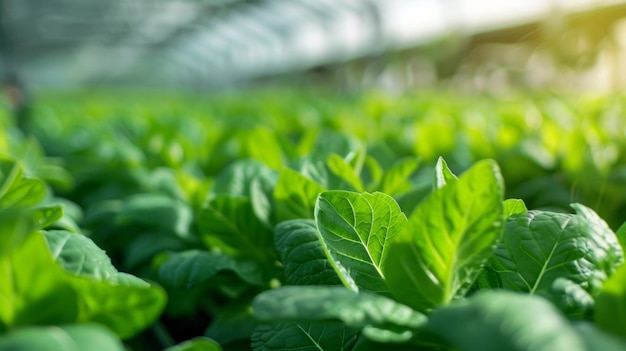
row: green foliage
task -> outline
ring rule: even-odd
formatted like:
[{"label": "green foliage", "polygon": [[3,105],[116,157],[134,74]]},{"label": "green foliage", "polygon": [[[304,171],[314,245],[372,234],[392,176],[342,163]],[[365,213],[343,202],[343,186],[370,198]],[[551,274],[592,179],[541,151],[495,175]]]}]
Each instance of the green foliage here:
[{"label": "green foliage", "polygon": [[503,183],[498,168],[493,161],[483,161],[476,164],[456,181],[450,182],[434,192],[421,203],[409,218],[406,226],[388,243],[387,263],[383,269],[391,292],[398,300],[420,310],[427,310],[446,303],[465,292],[480,272],[481,267],[493,252],[493,248],[501,234],[503,221],[502,209]]}]

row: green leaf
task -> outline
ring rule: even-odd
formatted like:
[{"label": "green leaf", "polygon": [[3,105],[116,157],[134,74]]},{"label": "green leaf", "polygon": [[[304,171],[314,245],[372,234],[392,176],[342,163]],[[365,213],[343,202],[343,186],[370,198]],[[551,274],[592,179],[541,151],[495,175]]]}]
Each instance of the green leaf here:
[{"label": "green leaf", "polygon": [[438,189],[443,187],[449,183],[456,182],[457,178],[448,167],[446,161],[441,157],[439,157],[435,167],[435,171],[433,184],[435,189]]},{"label": "green leaf", "polygon": [[37,350],[38,351],[78,351],[93,350],[96,344],[98,350],[121,351],[125,350],[124,346],[112,332],[102,326],[96,325],[82,324],[84,325],[66,325],[42,327],[31,327],[15,329],[7,334],[0,337],[0,350],[25,351]]},{"label": "green leaf", "polygon": [[211,197],[222,195],[228,195],[236,197],[241,197],[252,198],[252,184],[255,179],[259,182],[262,190],[271,195],[271,190],[275,187],[277,176],[275,172],[262,163],[254,160],[242,160],[231,164],[222,172],[216,177],[211,193]]},{"label": "green leaf", "polygon": [[448,302],[456,296],[463,294],[479,273],[484,261],[490,257],[502,231],[502,221],[503,183],[495,161],[479,161],[456,181],[435,191],[417,207],[402,231],[391,240],[387,255],[387,261],[383,270],[389,287],[395,297],[400,301],[419,310],[425,310]]},{"label": "green leaf", "polygon": [[223,351],[219,344],[209,338],[203,337],[197,337],[190,340],[186,341],[174,346],[168,348],[163,351]]},{"label": "green leaf", "polygon": [[380,183],[379,190],[383,193],[394,196],[402,194],[409,190],[412,186],[411,182],[408,179],[419,166],[419,162],[417,158],[405,158],[395,163],[392,168],[385,172]]},{"label": "green leaf", "polygon": [[247,261],[236,260],[222,253],[216,252],[210,252],[195,250],[169,254],[164,254],[156,260],[160,262],[158,267],[157,274],[159,282],[167,286],[183,290],[190,289],[203,284],[208,281],[222,271],[232,271],[244,281],[254,285],[261,285],[264,283],[262,274],[257,263]]},{"label": "green leaf", "polygon": [[4,209],[12,207],[29,207],[35,205],[44,199],[46,192],[45,184],[41,180],[34,178],[30,178],[23,175],[22,167],[19,163],[12,160],[4,159],[0,161],[0,209]]},{"label": "green leaf", "polygon": [[438,335],[448,342],[452,348],[462,351],[515,351],[519,350],[548,351],[558,350],[579,351],[588,350],[585,342],[572,326],[553,305],[543,298],[504,291],[488,291],[478,293],[464,302],[437,309],[430,314],[426,330]]},{"label": "green leaf", "polygon": [[31,211],[24,209],[9,209],[7,210],[0,211],[0,257],[11,253],[12,251],[20,246],[36,228]]},{"label": "green leaf", "polygon": [[597,328],[596,326],[588,322],[575,322],[574,327],[587,347],[586,350],[591,351],[599,350],[606,351],[621,351],[626,349],[626,342],[622,339],[606,333]]},{"label": "green leaf", "polygon": [[181,237],[188,237],[191,235],[189,230],[192,220],[192,215],[191,210],[186,204],[179,200],[160,194],[137,194],[126,199],[122,209],[115,219],[117,225],[140,225],[157,229],[167,230]]},{"label": "green leaf", "polygon": [[364,292],[358,293],[339,286],[335,287],[321,286],[287,286],[262,292],[255,298],[252,305],[255,317],[262,321],[328,321],[339,320],[349,327],[359,328],[369,326],[384,328],[394,326],[403,327],[409,334],[426,323],[426,317],[422,314],[383,296]]},{"label": "green leaf", "polygon": [[327,164],[329,168],[332,173],[346,181],[352,188],[354,190],[359,192],[364,190],[362,182],[359,176],[349,163],[345,161],[342,157],[334,153],[329,156],[327,160]]},{"label": "green leaf", "polygon": [[519,199],[508,199],[503,202],[504,212],[504,218],[508,218],[512,215],[522,213],[528,211],[526,206],[523,200]]},{"label": "green leaf", "polygon": [[493,256],[488,263],[489,268],[498,275],[502,288],[531,294],[540,293],[556,303],[563,298],[551,287],[557,279],[564,278],[581,286],[593,296],[597,295],[604,281],[617,267],[623,260],[623,254],[615,235],[599,217],[589,209],[581,205],[573,204],[577,215],[539,211],[529,211],[513,215],[508,218],[503,236]]},{"label": "green leaf", "polygon": [[255,128],[255,129],[244,134],[242,140],[242,144],[246,149],[248,155],[252,158],[259,160],[268,166],[274,169],[279,169],[283,164],[283,153],[280,143],[277,139],[274,132],[266,128]]},{"label": "green leaf", "polygon": [[401,231],[406,222],[406,218],[393,198],[382,193],[355,193],[343,191],[331,191],[320,194],[315,209],[316,224],[327,252],[327,256],[344,284],[348,287],[354,288],[352,281],[361,289],[368,291],[389,294],[385,281],[384,266],[388,256],[387,243]]},{"label": "green leaf", "polygon": [[600,292],[596,299],[594,320],[597,325],[604,330],[618,336],[626,337],[626,264],[622,264],[604,283]]},{"label": "green leaf", "polygon": [[280,323],[262,324],[253,332],[251,339],[251,346],[254,351],[283,351],[288,350],[311,351],[327,351],[350,350],[356,341],[358,334],[358,329],[349,328],[338,322],[278,322]]},{"label": "green leaf", "polygon": [[213,339],[219,343],[225,345],[236,341],[249,339],[259,323],[252,315],[252,309],[249,303],[235,303],[221,309],[214,317],[204,335]]},{"label": "green leaf", "polygon": [[64,324],[76,321],[79,311],[78,301],[79,297],[77,293],[67,281],[62,270],[53,260],[42,236],[37,234],[33,234],[28,236],[20,246],[6,255],[0,256],[0,316],[0,331],[7,328],[40,324]]},{"label": "green leaf", "polygon": [[44,229],[52,225],[56,222],[63,217],[64,210],[63,205],[57,204],[58,205],[53,205],[35,208],[31,212],[37,228]]},{"label": "green leaf", "polygon": [[98,280],[104,280],[116,282],[118,272],[112,264],[110,259],[103,250],[98,247],[92,240],[80,234],[64,231],[45,231],[43,234],[54,259],[67,271],[75,275],[83,275]]},{"label": "green leaf", "polygon": [[284,267],[284,273],[287,284],[300,285],[341,285],[341,281],[332,266],[324,251],[323,245],[319,238],[318,230],[313,220],[299,219],[281,222],[275,229],[275,246],[280,256],[281,261]]},{"label": "green leaf", "polygon": [[94,281],[78,277],[74,277],[69,281],[80,298],[78,299],[79,311],[78,322],[94,322],[102,324],[111,329],[122,339],[128,338],[136,334],[150,325],[159,317],[165,306],[167,297],[163,289],[156,285],[151,285],[140,279],[127,274],[119,273],[116,283],[104,281]]},{"label": "green leaf", "polygon": [[297,172],[285,167],[281,171],[274,193],[277,221],[280,222],[292,219],[305,218],[313,218],[315,203],[318,195],[326,189],[314,181],[304,176]]},{"label": "green leaf", "polygon": [[[0,257],[0,300],[0,329],[11,327],[38,324],[62,324],[76,322],[95,322],[107,326],[122,338],[130,337],[152,323],[164,308],[166,297],[161,288],[149,284],[133,276],[117,272],[113,279],[98,281],[89,278],[85,273],[101,274],[96,264],[94,271],[85,270],[76,265],[78,273],[85,276],[74,276],[60,267],[54,260],[42,235],[33,234],[19,248],[6,257]],[[75,257],[87,257],[78,252],[85,242],[73,242],[66,247],[67,253],[62,252],[57,256],[70,259],[67,263],[71,266]],[[87,245],[87,253],[97,255],[97,252]],[[56,247],[64,248],[64,244],[57,244]],[[69,234],[78,238],[78,234]],[[86,262],[89,266],[95,262]]]},{"label": "green leaf", "polygon": [[217,247],[232,255],[237,255],[252,258],[261,262],[269,262],[273,257],[273,233],[257,217],[254,212],[251,201],[245,198],[220,195],[208,202],[201,211],[198,221],[202,240],[210,247]]}]

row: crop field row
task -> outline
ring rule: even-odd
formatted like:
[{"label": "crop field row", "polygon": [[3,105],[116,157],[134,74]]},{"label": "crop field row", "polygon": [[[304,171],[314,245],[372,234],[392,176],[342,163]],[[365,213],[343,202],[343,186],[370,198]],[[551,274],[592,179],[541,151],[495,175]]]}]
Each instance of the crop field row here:
[{"label": "crop field row", "polygon": [[32,107],[29,118],[17,124],[6,111],[0,120],[0,350],[82,350],[253,351],[495,350],[626,350],[626,268],[623,264],[626,241],[626,98],[620,97],[522,97],[505,100],[426,93],[411,96],[311,94],[291,91],[270,91],[207,98],[94,94],[48,97]]}]

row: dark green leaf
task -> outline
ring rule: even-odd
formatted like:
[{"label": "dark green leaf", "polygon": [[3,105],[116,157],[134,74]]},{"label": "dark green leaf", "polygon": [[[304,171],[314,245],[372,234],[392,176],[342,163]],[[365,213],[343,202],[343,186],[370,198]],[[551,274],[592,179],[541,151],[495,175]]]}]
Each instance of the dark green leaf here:
[{"label": "dark green leaf", "polygon": [[321,194],[318,199],[315,211],[316,223],[322,240],[327,250],[327,256],[344,284],[354,289],[353,282],[361,289],[385,294],[389,292],[385,282],[384,267],[388,253],[387,244],[403,227],[406,222],[406,218],[393,198],[382,193],[355,193],[343,191],[329,191]]},{"label": "dark green leaf", "polygon": [[158,194],[139,194],[130,197],[125,201],[122,209],[115,219],[117,225],[140,225],[163,230],[167,230],[181,237],[186,237],[190,236],[190,227],[192,220],[191,208],[180,200]]},{"label": "dark green leaf", "polygon": [[275,233],[275,246],[279,254],[284,267],[284,274],[287,283],[295,285],[340,285],[341,281],[327,258],[314,221],[303,219],[297,219],[280,223],[276,228]]},{"label": "dark green leaf", "polygon": [[356,341],[358,333],[357,329],[348,328],[339,322],[278,322],[280,323],[264,324],[260,325],[253,333],[251,346],[254,351],[284,351],[288,350],[311,351],[350,351]]},{"label": "dark green leaf", "polygon": [[491,256],[494,246],[501,234],[503,221],[502,212],[503,184],[497,165],[492,161],[480,161],[465,173],[455,182],[450,183],[434,192],[418,206],[401,232],[391,240],[384,272],[393,295],[400,301],[420,310],[428,309],[448,302],[453,298],[464,293],[477,276],[485,260]]},{"label": "dark green leaf", "polygon": [[228,253],[267,262],[273,257],[273,232],[256,217],[250,200],[245,198],[222,195],[215,198],[208,202],[201,212],[198,219],[202,240],[210,247],[218,247]]},{"label": "dark green leaf", "polygon": [[203,284],[220,272],[226,270],[231,271],[238,275],[241,279],[251,284],[258,285],[263,285],[262,273],[256,263],[237,260],[222,253],[191,250],[177,253],[166,254],[158,260],[160,263],[158,269],[158,279],[162,284],[183,290],[190,289]]},{"label": "dark green leaf", "polygon": [[623,260],[623,255],[615,235],[602,220],[589,209],[575,203],[576,215],[538,211],[529,211],[510,216],[507,221],[504,234],[493,256],[487,265],[498,274],[502,288],[522,292],[543,294],[558,304],[562,297],[557,294],[558,290],[553,290],[552,285],[557,279],[562,278],[578,284],[595,297],[605,280]]},{"label": "dark green leaf", "polygon": [[259,323],[253,316],[251,306],[247,304],[236,303],[236,304],[221,308],[219,312],[214,318],[205,333],[206,336],[213,339],[219,343],[224,345],[241,340],[248,340]]}]

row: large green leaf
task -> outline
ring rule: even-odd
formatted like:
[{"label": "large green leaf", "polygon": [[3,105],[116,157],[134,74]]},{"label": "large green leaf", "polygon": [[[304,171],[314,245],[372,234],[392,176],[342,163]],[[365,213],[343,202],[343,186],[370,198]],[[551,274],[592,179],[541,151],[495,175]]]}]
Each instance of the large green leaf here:
[{"label": "large green leaf", "polygon": [[211,200],[203,207],[198,219],[201,237],[209,247],[217,247],[232,255],[239,255],[262,261],[270,261],[273,257],[273,233],[255,214],[251,201],[247,198],[224,195],[220,195]]},{"label": "large green leaf", "polygon": [[573,204],[577,215],[539,211],[530,211],[511,215],[507,221],[504,234],[493,256],[488,263],[488,267],[498,275],[499,287],[510,290],[531,293],[539,293],[548,297],[556,304],[562,297],[553,288],[553,282],[560,278],[564,278],[581,286],[593,296],[597,295],[604,281],[617,267],[623,260],[623,254],[615,235],[608,227],[593,211],[579,204]]},{"label": "large green leaf", "polygon": [[356,341],[358,334],[358,329],[349,328],[339,322],[278,322],[270,324],[262,324],[253,332],[251,346],[254,351],[285,351],[289,350],[310,351],[350,351]]},{"label": "large green leaf", "polygon": [[487,160],[476,164],[455,182],[450,183],[434,192],[417,207],[402,231],[391,240],[387,255],[387,261],[383,270],[392,293],[400,301],[420,310],[428,309],[448,302],[457,295],[461,295],[472,284],[485,260],[491,256],[494,246],[501,234],[503,219],[502,213],[503,185],[499,170],[495,162]]},{"label": "large green leaf", "polygon": [[407,307],[383,296],[366,292],[357,293],[344,287],[310,286],[289,286],[263,292],[254,299],[253,304],[254,316],[263,321],[327,321],[340,320],[350,327],[359,328],[369,326],[384,328],[394,326],[402,327],[410,335],[410,330],[415,330],[425,324],[426,316]]},{"label": "large green leaf", "polygon": [[264,283],[262,273],[255,262],[238,260],[219,252],[210,252],[195,250],[191,250],[177,253],[163,254],[157,260],[159,263],[157,273],[158,281],[162,284],[183,290],[190,289],[203,284],[223,271],[232,271],[245,282],[256,285],[261,285]]},{"label": "large green leaf", "polygon": [[291,219],[304,218],[313,218],[315,203],[318,195],[322,192],[326,190],[323,186],[297,172],[285,167],[281,171],[274,193],[277,221],[280,222]]},{"label": "large green leaf", "polygon": [[406,218],[393,198],[383,193],[357,193],[342,191],[329,191],[321,194],[318,199],[315,210],[316,223],[322,240],[327,251],[327,256],[344,284],[349,287],[354,288],[352,281],[361,289],[368,291],[389,294],[385,281],[384,267],[388,253],[388,242],[401,231],[406,222]]},{"label": "large green leaf", "polygon": [[[499,351],[503,350],[514,351],[521,350],[546,351],[558,350],[579,351],[606,350],[615,351],[624,349],[626,343],[618,343],[597,332],[587,330],[583,337],[573,325],[551,304],[544,298],[503,291],[486,291],[473,296],[466,301],[435,310],[430,315],[426,330],[438,335],[455,349],[461,351]],[[609,348],[598,348],[601,344]]]},{"label": "large green leaf", "polygon": [[81,325],[66,325],[42,327],[30,327],[17,329],[7,334],[0,337],[0,350],[13,351],[79,351],[94,350],[123,351],[125,349],[115,334],[102,326],[85,324]]},{"label": "large green leaf", "polygon": [[324,251],[323,245],[319,238],[318,230],[313,220],[300,219],[281,222],[275,229],[275,246],[280,256],[281,262],[283,263],[285,279],[288,284],[299,285],[340,285],[341,281],[332,266]]},{"label": "large green leaf", "polygon": [[67,281],[63,271],[53,260],[41,235],[31,234],[26,239],[19,247],[4,255],[0,256],[0,316],[0,330],[20,326],[51,324],[64,324],[71,323],[77,320],[79,309],[78,301],[80,297],[77,292]]},{"label": "large green leaf", "polygon": [[[162,289],[130,275],[108,271],[111,267],[102,270],[96,259],[87,262],[87,268],[83,269],[73,260],[87,257],[91,253],[97,255],[102,254],[83,242],[73,242],[67,246],[60,243],[53,244],[61,252],[56,254],[60,264],[74,269],[80,276],[72,275],[55,262],[42,235],[33,234],[18,248],[9,255],[0,257],[0,297],[0,330],[5,328],[36,324],[57,324],[77,322],[96,322],[107,326],[122,338],[130,337],[152,323],[164,308],[166,297]],[[85,249],[88,254],[80,253],[80,249]],[[99,278],[103,280],[94,280],[92,275]],[[64,248],[69,251],[63,253]],[[75,236],[79,234],[68,234]]]}]

